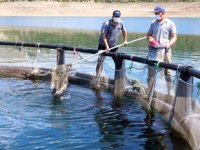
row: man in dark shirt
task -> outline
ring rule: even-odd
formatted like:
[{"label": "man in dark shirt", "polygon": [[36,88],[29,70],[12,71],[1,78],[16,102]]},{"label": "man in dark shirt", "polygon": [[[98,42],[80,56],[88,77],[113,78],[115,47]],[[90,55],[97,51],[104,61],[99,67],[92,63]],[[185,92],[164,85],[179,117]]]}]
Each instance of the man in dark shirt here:
[{"label": "man in dark shirt", "polygon": [[[128,44],[127,43],[127,33],[123,22],[121,19],[121,12],[118,10],[116,10],[113,12],[112,19],[105,21],[102,26],[101,30],[101,34],[98,41],[99,45],[98,46],[98,50],[105,50],[113,52],[116,52],[118,48],[117,48],[110,50],[109,49],[115,46],[116,46],[117,42],[121,32],[122,32],[124,40],[124,45]],[[101,72],[102,72],[104,60],[105,60],[105,56],[100,55],[98,59],[98,62],[96,68],[96,77],[100,77]]]}]

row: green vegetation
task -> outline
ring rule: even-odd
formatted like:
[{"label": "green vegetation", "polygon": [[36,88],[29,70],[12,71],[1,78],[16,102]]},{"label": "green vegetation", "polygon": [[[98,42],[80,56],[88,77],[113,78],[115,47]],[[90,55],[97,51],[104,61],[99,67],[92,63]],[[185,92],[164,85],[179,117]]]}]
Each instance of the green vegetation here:
[{"label": "green vegetation", "polygon": [[[57,44],[63,44],[68,46],[79,47],[97,48],[99,33],[100,32],[95,31],[79,30],[57,29],[51,29],[29,28],[8,28],[6,29],[1,29],[0,34],[1,40],[10,41],[32,42],[35,43]],[[198,35],[178,35],[178,39],[176,43],[173,47],[174,50],[181,51],[199,51],[200,49],[200,36]],[[137,42],[129,45],[128,47],[132,47],[135,49],[140,48],[146,48],[147,44],[146,40],[142,40],[144,41]],[[131,40],[139,38],[145,36],[145,33],[128,33],[128,39]],[[119,40],[119,43],[122,43],[122,35]]]},{"label": "green vegetation", "polygon": [[87,32],[83,30],[83,31],[59,29],[44,29],[42,30],[38,28],[33,29],[33,28],[28,29],[26,28],[14,28],[10,29],[2,30],[0,33],[2,36],[0,37],[5,37],[0,40],[17,41],[30,42],[37,43],[56,44],[63,44],[68,46],[81,47],[85,47],[86,44],[88,46],[86,47],[95,48],[97,47],[98,32],[93,32],[91,31]]},{"label": "green vegetation", "polygon": [[199,51],[200,49],[200,35],[178,35],[178,37],[175,47],[174,45],[174,49],[179,50],[184,50],[189,52],[192,51]]}]

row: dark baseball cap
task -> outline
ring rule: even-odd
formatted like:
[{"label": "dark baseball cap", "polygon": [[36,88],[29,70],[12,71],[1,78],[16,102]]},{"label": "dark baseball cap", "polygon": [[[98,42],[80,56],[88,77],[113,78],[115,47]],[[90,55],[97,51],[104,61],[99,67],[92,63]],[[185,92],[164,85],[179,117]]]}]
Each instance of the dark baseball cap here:
[{"label": "dark baseball cap", "polygon": [[154,9],[154,13],[165,13],[165,8],[162,6],[156,6]]},{"label": "dark baseball cap", "polygon": [[113,16],[116,17],[120,17],[121,16],[121,12],[119,10],[115,10],[113,13]]}]

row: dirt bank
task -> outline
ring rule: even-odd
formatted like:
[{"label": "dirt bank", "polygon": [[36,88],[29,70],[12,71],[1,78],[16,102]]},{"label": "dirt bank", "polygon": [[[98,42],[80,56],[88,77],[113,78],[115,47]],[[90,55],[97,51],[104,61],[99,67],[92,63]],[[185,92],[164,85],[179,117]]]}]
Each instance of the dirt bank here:
[{"label": "dirt bank", "polygon": [[152,12],[151,12],[156,5],[164,5],[167,11],[167,15],[171,17],[200,17],[200,2],[182,3],[179,2],[175,3],[128,3],[124,4],[118,3],[106,3],[84,2],[52,2],[54,1],[48,2],[41,2],[43,1],[38,2],[34,1],[36,2],[8,2],[0,3],[0,16],[111,16],[113,10],[117,9],[121,10],[123,16],[131,17],[152,16]]}]

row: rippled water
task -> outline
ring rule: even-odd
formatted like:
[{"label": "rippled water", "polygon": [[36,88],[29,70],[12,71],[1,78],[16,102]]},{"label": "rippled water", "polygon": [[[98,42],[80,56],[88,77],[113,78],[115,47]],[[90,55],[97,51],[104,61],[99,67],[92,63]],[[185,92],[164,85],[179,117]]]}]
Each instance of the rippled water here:
[{"label": "rippled water", "polygon": [[71,84],[67,90],[71,97],[72,98],[61,101],[53,99],[50,93],[50,82],[33,82],[29,80],[24,80],[12,78],[0,78],[0,140],[0,149],[71,149],[76,150],[89,149],[93,150],[98,149],[115,149],[119,150],[142,149],[185,149],[189,149],[188,145],[175,134],[171,134],[166,124],[158,114],[154,114],[151,119],[142,108],[142,106],[133,100],[128,99],[118,100],[114,99],[112,95],[106,92],[96,93],[90,89]]}]

